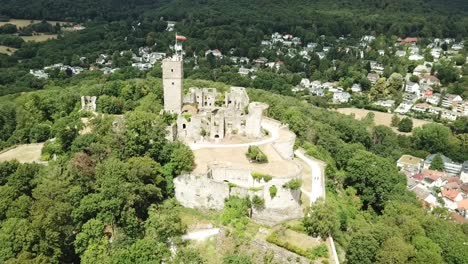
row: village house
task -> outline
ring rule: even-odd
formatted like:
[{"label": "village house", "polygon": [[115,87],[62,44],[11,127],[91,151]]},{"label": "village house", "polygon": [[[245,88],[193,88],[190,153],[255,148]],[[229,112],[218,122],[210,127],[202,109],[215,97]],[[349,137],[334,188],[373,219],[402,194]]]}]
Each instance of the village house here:
[{"label": "village house", "polygon": [[377,61],[370,61],[370,63],[371,71],[372,71],[381,75],[382,74],[383,74],[384,69],[384,65],[376,62]]},{"label": "village house", "polygon": [[433,105],[438,105],[440,101],[441,97],[441,95],[439,93],[435,93],[430,96],[426,97],[426,102]]},{"label": "village house", "polygon": [[423,180],[422,179],[423,184],[429,188],[436,187],[442,187],[447,181],[446,182],[447,176],[448,178],[447,173],[428,169],[424,169],[421,173]]},{"label": "village house", "polygon": [[397,166],[401,172],[402,172],[407,175],[413,175],[421,172],[422,168],[423,168],[424,160],[410,155],[403,155],[398,159],[397,164]]},{"label": "village house", "polygon": [[430,106],[426,103],[421,103],[417,104],[413,105],[413,106],[411,110],[416,112],[420,112],[423,113],[428,111],[426,110],[428,110]]},{"label": "village house", "polygon": [[460,178],[463,183],[468,183],[468,161],[465,161],[462,165],[462,169],[461,171]]},{"label": "village house", "polygon": [[210,54],[214,56],[216,58],[222,59],[223,57],[223,56],[220,50],[219,49],[215,49],[213,50],[207,50],[205,53],[205,57],[206,57]]},{"label": "village house", "polygon": [[456,210],[458,208],[458,204],[456,203],[463,200],[463,196],[462,195],[459,191],[455,190],[441,190],[440,196],[441,196],[445,204],[445,208],[452,210]]},{"label": "village house", "polygon": [[39,79],[48,79],[49,76],[48,75],[44,70],[33,70],[31,69],[29,73],[35,77]]},{"label": "village house", "polygon": [[413,44],[417,43],[418,39],[414,37],[408,37],[404,39],[399,38],[397,39],[398,43],[403,44]]},{"label": "village house", "polygon": [[416,185],[416,186],[411,189],[410,189],[416,196],[419,200],[429,204],[432,207],[434,207],[438,205],[437,198],[433,195],[425,188],[419,185]]},{"label": "village house", "polygon": [[372,84],[375,84],[380,77],[380,75],[376,73],[368,73],[367,78]]},{"label": "village house", "polygon": [[360,84],[355,83],[355,84],[352,85],[351,90],[353,93],[358,93],[362,92],[362,88]]},{"label": "village house", "polygon": [[421,89],[419,84],[417,83],[411,82],[409,81],[405,83],[405,91],[409,93],[416,94],[419,98],[421,94]]},{"label": "village house", "polygon": [[446,94],[444,98],[443,97],[441,106],[447,108],[451,108],[455,105],[462,102],[463,100],[461,96],[452,94]]},{"label": "village house", "polygon": [[414,70],[413,71],[413,75],[420,77],[422,77],[431,73],[431,68],[430,68],[423,64],[416,66]]},{"label": "village house", "polygon": [[424,57],[422,55],[418,54],[413,54],[411,55],[407,58],[411,61],[419,61],[424,59]]},{"label": "village house", "polygon": [[395,113],[404,114],[408,113],[411,110],[412,104],[413,103],[405,101],[401,103],[400,104],[394,111]]},{"label": "village house", "polygon": [[342,91],[338,91],[333,94],[333,103],[348,103],[351,97],[351,95],[347,92]]},{"label": "village house", "polygon": [[406,56],[406,51],[402,50],[398,50],[395,52],[395,56],[399,57],[403,57]]},{"label": "village house", "polygon": [[374,105],[381,106],[387,108],[393,108],[395,105],[395,100],[380,100],[378,101],[377,101],[373,103]]},{"label": "village house", "polygon": [[457,207],[456,211],[462,216],[466,219],[468,219],[468,198],[457,202]]},{"label": "village house", "polygon": [[459,114],[457,112],[449,110],[442,110],[441,113],[441,119],[445,119],[451,121],[456,121],[457,117],[458,119]]},{"label": "village house", "polygon": [[463,102],[456,103],[456,109],[455,109],[457,113],[458,113],[462,116],[468,116],[468,101],[461,101]]},{"label": "village house", "polygon": [[[461,170],[462,166],[461,164],[454,162],[449,158],[442,154],[440,154],[441,157],[444,163],[445,172],[447,172],[447,174],[452,176],[456,176],[460,175]],[[436,154],[429,154],[424,161],[424,169],[429,169],[430,166]]]},{"label": "village house", "polygon": [[436,77],[432,75],[425,75],[421,77],[420,76],[419,84],[424,84],[432,86],[440,86],[440,80]]}]

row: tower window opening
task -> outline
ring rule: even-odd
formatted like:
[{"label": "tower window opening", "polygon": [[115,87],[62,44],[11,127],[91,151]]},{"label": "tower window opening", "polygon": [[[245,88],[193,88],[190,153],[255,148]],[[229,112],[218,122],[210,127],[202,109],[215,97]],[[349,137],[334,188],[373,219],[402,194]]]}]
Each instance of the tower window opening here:
[{"label": "tower window opening", "polygon": [[171,69],[171,72],[174,72],[174,69]]},{"label": "tower window opening", "polygon": [[172,82],[172,85],[174,85],[174,82]]}]

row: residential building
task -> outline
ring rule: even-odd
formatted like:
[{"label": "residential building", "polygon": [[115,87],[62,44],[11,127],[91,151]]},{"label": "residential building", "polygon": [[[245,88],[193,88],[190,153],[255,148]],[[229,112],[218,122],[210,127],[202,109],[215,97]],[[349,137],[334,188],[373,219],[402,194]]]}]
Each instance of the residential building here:
[{"label": "residential building", "polygon": [[362,88],[360,84],[355,83],[355,84],[352,85],[351,90],[353,93],[358,93],[362,92]]},{"label": "residential building", "polygon": [[430,106],[426,103],[418,103],[420,104],[415,104],[412,108],[413,111],[418,112],[422,112],[422,113],[426,112],[429,108]]},{"label": "residential building", "polygon": [[464,183],[468,183],[468,160],[466,161],[462,164],[462,168],[460,176],[461,181]]},{"label": "residential building", "polygon": [[[459,176],[462,168],[462,165],[458,163],[454,162],[449,158],[442,154],[440,154],[441,157],[444,163],[445,172],[447,172],[447,174],[453,176]],[[431,165],[432,161],[437,154],[429,154],[424,161],[424,167],[425,169],[429,169],[430,165]]]},{"label": "residential building", "polygon": [[394,111],[395,113],[404,114],[408,113],[411,110],[412,104],[411,102],[405,101],[406,102],[402,102]]},{"label": "residential building", "polygon": [[424,169],[421,174],[423,179],[423,183],[428,187],[442,187],[447,181],[448,174],[446,172],[442,172],[434,170]]},{"label": "residential building", "polygon": [[444,98],[442,100],[442,107],[449,108],[450,108],[457,104],[462,102],[463,100],[461,96],[459,95],[450,94],[446,94]]},{"label": "residential building", "polygon": [[381,106],[387,108],[393,108],[395,104],[395,100],[380,100],[373,103],[375,105]]},{"label": "residential building", "polygon": [[458,208],[458,204],[457,203],[463,200],[463,196],[462,195],[459,191],[455,190],[442,190],[440,194],[443,199],[445,204],[445,208],[447,208],[451,210],[455,210]]},{"label": "residential building", "polygon": [[351,95],[347,92],[342,91],[338,91],[333,94],[333,103],[347,103],[351,97]]},{"label": "residential building", "polygon": [[418,98],[421,94],[421,92],[420,85],[417,83],[411,82],[409,81],[405,83],[405,90],[406,92],[418,95]]},{"label": "residential building", "polygon": [[375,84],[380,77],[380,75],[376,73],[368,73],[367,78],[372,84]]},{"label": "residential building", "polygon": [[437,77],[430,75],[425,75],[421,77],[420,76],[419,84],[426,84],[431,86],[435,85],[436,86],[440,86],[440,81]]},{"label": "residential building", "polygon": [[437,105],[439,104],[441,97],[441,95],[439,93],[435,93],[430,96],[426,97],[426,102],[430,104],[438,106]]},{"label": "residential building", "polygon": [[220,50],[219,49],[215,49],[213,50],[207,50],[205,53],[205,57],[206,57],[210,54],[211,54],[215,57],[218,58],[222,58],[223,56]]},{"label": "residential building", "polygon": [[395,56],[402,57],[406,56],[406,51],[402,50],[398,50],[395,52]]},{"label": "residential building", "polygon": [[39,79],[48,79],[49,76],[48,75],[44,70],[30,70],[30,74]]},{"label": "residential building", "polygon": [[468,198],[465,199],[457,202],[457,207],[456,211],[462,216],[466,219],[468,219]]},{"label": "residential building", "polygon": [[451,121],[454,121],[458,118],[459,114],[458,113],[454,111],[446,110],[445,109],[441,111],[441,118],[444,119]]},{"label": "residential building", "polygon": [[416,67],[413,71],[413,75],[415,75],[419,77],[424,77],[422,76],[430,75],[432,69],[423,64],[420,65],[416,66]]},{"label": "residential building", "polygon": [[422,168],[423,168],[424,160],[410,155],[403,155],[398,159],[397,164],[398,169],[408,175],[413,175],[421,172]]}]

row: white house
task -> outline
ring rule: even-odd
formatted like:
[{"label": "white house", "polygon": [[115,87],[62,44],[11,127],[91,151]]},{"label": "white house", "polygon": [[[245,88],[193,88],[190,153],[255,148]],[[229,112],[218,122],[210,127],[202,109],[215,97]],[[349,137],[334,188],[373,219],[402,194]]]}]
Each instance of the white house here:
[{"label": "white house", "polygon": [[355,84],[352,85],[351,90],[353,93],[358,93],[362,92],[362,88],[360,84],[355,83]]},{"label": "white house", "polygon": [[459,191],[455,190],[442,190],[440,194],[442,197],[445,203],[445,207],[451,210],[455,210],[459,207],[458,206],[457,202],[464,200],[462,195]]},{"label": "white house", "polygon": [[338,91],[333,94],[333,103],[347,103],[351,97],[351,95],[347,92],[342,91]]},{"label": "white house", "polygon": [[438,105],[440,101],[441,97],[442,96],[438,93],[436,93],[430,96],[426,97],[426,102],[433,105]]},{"label": "white house", "polygon": [[419,77],[426,75],[431,73],[431,69],[429,68],[425,65],[417,65],[413,71],[413,75],[415,75]]},{"label": "white house", "polygon": [[406,92],[415,94],[419,96],[420,96],[421,92],[420,84],[407,81],[405,85],[405,90]]}]

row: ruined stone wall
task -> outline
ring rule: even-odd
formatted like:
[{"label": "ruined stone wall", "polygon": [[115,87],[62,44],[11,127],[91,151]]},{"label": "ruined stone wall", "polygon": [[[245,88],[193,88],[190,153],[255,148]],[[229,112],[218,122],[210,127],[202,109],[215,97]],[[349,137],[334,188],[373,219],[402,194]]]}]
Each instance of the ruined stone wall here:
[{"label": "ruined stone wall", "polygon": [[[272,225],[290,219],[302,218],[303,214],[300,203],[301,190],[292,190],[282,187],[292,179],[300,176],[281,178],[274,178],[268,182],[262,181],[257,181],[253,179],[249,170],[214,166],[208,174],[196,175],[189,174],[178,176],[174,181],[176,198],[183,206],[193,208],[208,208],[220,210],[224,207],[224,200],[230,196],[248,197],[251,198],[256,195],[265,200],[264,208],[254,208],[252,216],[257,222]],[[274,185],[278,191],[275,196],[271,198],[270,187]]]},{"label": "ruined stone wall", "polygon": [[254,102],[249,104],[248,109],[249,111],[246,122],[246,127],[245,132],[248,137],[258,138],[262,136],[261,124],[262,120],[263,111],[268,108],[268,105],[262,103]]},{"label": "ruined stone wall", "polygon": [[86,111],[91,111],[95,112],[97,107],[96,104],[97,97],[95,96],[81,96],[81,110]]}]

